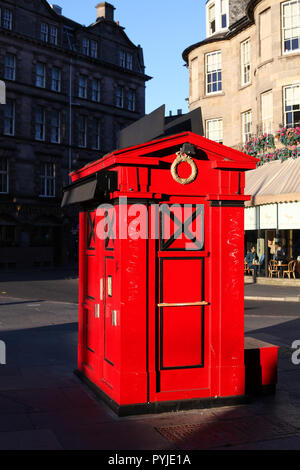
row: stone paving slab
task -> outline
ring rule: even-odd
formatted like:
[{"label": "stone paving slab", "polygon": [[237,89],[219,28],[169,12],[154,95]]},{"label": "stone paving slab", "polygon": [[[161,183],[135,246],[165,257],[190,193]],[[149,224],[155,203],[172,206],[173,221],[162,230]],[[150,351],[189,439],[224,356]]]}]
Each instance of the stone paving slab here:
[{"label": "stone paving slab", "polygon": [[289,424],[281,422],[277,422],[264,416],[251,416],[237,419],[221,420],[199,424],[192,424],[164,427],[158,427],[157,430],[165,437],[172,442],[179,448],[183,450],[197,450],[212,449],[218,447],[229,446],[237,444],[248,444],[251,442],[255,442],[264,440],[275,439],[282,436],[293,435],[297,435],[297,429],[293,426]]},{"label": "stone paving slab", "polygon": [[0,449],[42,449],[131,450],[169,450],[261,448],[295,448],[300,445],[300,368],[291,363],[291,340],[300,337],[300,320],[294,304],[290,311],[291,315],[282,316],[278,310],[275,317],[271,315],[276,309],[270,309],[270,315],[262,317],[258,306],[251,306],[252,310],[246,310],[245,322],[247,334],[279,345],[279,376],[276,396],[257,397],[250,404],[204,410],[193,410],[169,413],[125,417],[119,418],[72,374],[76,364],[77,325],[77,307],[59,303],[43,302],[37,307],[34,302],[28,305],[7,297],[4,305],[0,303],[0,338],[7,342],[8,364],[0,367]]},{"label": "stone paving slab", "polygon": [[47,429],[41,430],[31,430],[8,432],[0,432],[0,450],[62,450],[62,447],[58,441],[55,435],[51,430]]}]

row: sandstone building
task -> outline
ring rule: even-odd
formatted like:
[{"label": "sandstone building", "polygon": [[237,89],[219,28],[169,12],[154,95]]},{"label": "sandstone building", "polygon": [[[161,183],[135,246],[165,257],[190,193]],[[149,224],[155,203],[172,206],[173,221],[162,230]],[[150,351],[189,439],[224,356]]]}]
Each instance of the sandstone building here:
[{"label": "sandstone building", "polygon": [[189,78],[190,82],[189,103],[190,111],[201,106],[206,137],[232,147],[239,148],[253,135],[276,132],[280,125],[291,127],[300,126],[300,0],[289,0],[281,2],[276,0],[208,0],[206,4],[206,38],[200,42],[189,47],[182,54],[189,68]]},{"label": "sandstone building", "polygon": [[121,26],[114,19],[114,6],[105,2],[97,5],[97,19],[89,26],[83,26],[62,15],[62,8],[56,5],[49,5],[46,0],[0,0],[0,78],[6,82],[6,105],[0,107],[0,267],[31,265],[41,266],[64,263],[71,260],[75,253],[74,240],[70,234],[76,234],[77,219],[69,212],[62,212],[60,206],[62,187],[68,183],[68,173],[116,148],[119,130],[145,115],[145,82],[150,78],[145,73],[142,48],[132,43]]}]

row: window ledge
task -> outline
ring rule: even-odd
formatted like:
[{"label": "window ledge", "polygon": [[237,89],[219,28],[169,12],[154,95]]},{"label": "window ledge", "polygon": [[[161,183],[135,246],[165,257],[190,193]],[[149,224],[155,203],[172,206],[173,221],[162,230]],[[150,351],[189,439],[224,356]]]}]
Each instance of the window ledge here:
[{"label": "window ledge", "polygon": [[203,97],[203,99],[217,97],[221,96],[225,96],[225,92],[221,91],[223,92],[219,92],[207,94],[206,93]]},{"label": "window ledge", "polygon": [[250,82],[244,85],[241,85],[239,89],[238,90],[238,91],[245,90],[243,89],[247,88],[252,85],[252,82]]},{"label": "window ledge", "polygon": [[279,56],[278,55],[278,59],[283,59],[291,57],[298,56],[300,55],[300,50],[296,50],[298,51],[295,51],[283,53]]}]

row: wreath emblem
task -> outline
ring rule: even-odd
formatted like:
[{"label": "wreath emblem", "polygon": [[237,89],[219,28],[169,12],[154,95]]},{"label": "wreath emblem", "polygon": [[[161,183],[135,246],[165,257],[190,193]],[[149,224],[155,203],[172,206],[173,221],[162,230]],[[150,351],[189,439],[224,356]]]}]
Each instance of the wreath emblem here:
[{"label": "wreath emblem", "polygon": [[[174,180],[179,183],[184,185],[188,184],[192,182],[196,179],[198,170],[196,165],[193,159],[184,153],[180,151],[175,153],[177,156],[171,166],[171,173]],[[178,176],[177,169],[178,165],[183,162],[185,162],[189,164],[191,168],[191,173],[189,177],[187,178],[182,178]]]}]

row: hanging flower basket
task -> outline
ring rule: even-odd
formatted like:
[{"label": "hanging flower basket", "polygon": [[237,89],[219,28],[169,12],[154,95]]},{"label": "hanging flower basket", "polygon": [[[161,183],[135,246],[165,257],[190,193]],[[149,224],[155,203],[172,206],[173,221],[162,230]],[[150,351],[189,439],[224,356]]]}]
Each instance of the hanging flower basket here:
[{"label": "hanging flower basket", "polygon": [[[300,157],[300,127],[292,128],[281,127],[276,133],[274,138],[274,134],[265,134],[253,137],[244,145],[243,150],[246,154],[257,157],[259,161],[256,166],[260,166],[271,161],[279,160],[284,161],[290,158],[294,159]],[[285,146],[281,148],[276,148],[275,143],[275,137],[278,142]]]}]

